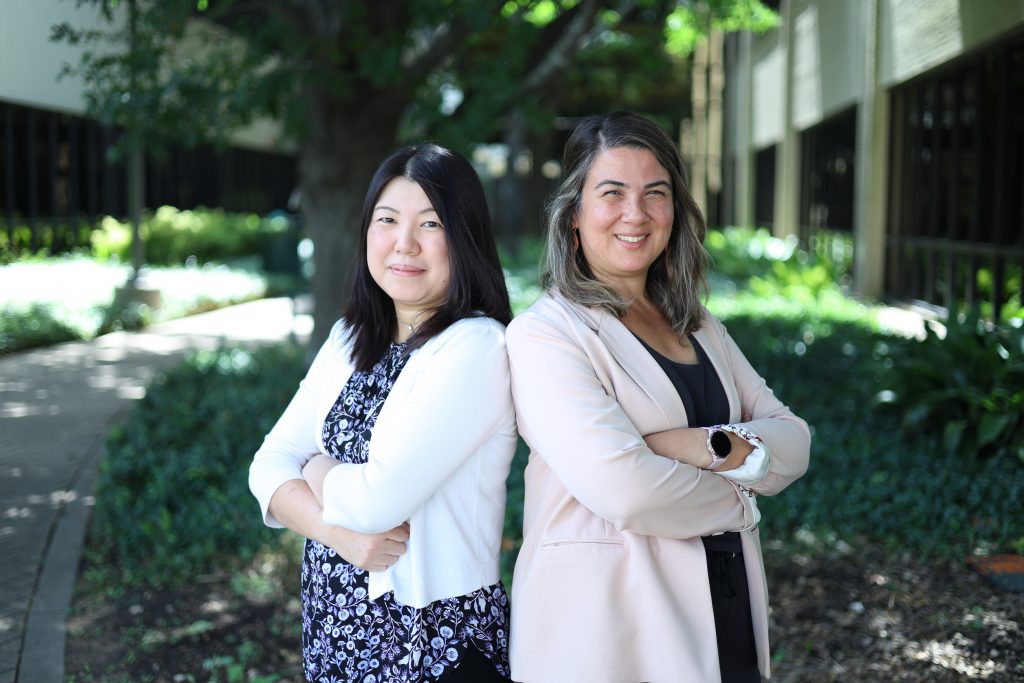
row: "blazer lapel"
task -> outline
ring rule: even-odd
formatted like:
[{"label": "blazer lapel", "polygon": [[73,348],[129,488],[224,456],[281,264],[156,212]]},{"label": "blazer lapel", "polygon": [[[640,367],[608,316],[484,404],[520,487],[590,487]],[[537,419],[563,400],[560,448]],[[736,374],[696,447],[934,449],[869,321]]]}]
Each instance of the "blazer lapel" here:
[{"label": "blazer lapel", "polygon": [[578,305],[555,293],[556,298],[564,305],[572,308],[589,327],[594,330],[620,367],[646,394],[661,412],[665,430],[687,425],[688,420],[683,403],[673,384],[657,362],[629,330],[613,315],[603,310]]}]

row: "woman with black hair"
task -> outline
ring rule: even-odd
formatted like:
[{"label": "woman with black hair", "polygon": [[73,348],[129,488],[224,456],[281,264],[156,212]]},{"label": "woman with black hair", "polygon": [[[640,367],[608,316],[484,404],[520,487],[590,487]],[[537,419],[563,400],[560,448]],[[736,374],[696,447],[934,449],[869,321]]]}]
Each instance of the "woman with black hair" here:
[{"label": "woman with black hair", "polygon": [[306,537],[302,575],[304,671],[309,681],[504,681],[508,675],[508,598],[499,578],[499,555],[505,500],[505,484],[517,439],[503,332],[512,315],[482,187],[471,165],[459,155],[435,144],[402,148],[384,161],[374,176],[365,200],[350,305],[321,349],[287,409],[266,438],[250,467],[250,486],[269,526],[288,528]]}]

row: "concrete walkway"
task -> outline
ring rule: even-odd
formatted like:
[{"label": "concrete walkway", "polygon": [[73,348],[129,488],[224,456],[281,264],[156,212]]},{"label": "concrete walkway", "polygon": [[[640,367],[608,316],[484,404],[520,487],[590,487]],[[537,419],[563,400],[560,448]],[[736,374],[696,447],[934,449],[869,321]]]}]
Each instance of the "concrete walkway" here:
[{"label": "concrete walkway", "polygon": [[0,357],[0,683],[58,683],[64,680],[65,623],[92,500],[91,496],[104,437],[112,425],[126,416],[134,400],[143,396],[146,384],[158,372],[173,366],[194,349],[214,349],[223,344],[266,344],[294,338],[305,342],[313,323],[308,315],[294,315],[290,298],[256,301],[151,327],[142,332],[109,334],[90,342],[74,342]]}]

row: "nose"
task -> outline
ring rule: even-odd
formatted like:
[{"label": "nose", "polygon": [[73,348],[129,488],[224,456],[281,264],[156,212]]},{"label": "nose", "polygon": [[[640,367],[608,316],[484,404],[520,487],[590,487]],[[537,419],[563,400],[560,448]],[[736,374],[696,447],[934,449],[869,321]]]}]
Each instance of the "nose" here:
[{"label": "nose", "polygon": [[414,254],[418,252],[418,242],[416,239],[415,226],[407,225],[402,227],[397,231],[394,252],[401,254]]},{"label": "nose", "polygon": [[631,197],[626,199],[623,208],[622,221],[628,223],[641,223],[645,221],[647,217],[646,211],[642,203],[642,199],[637,197]]}]

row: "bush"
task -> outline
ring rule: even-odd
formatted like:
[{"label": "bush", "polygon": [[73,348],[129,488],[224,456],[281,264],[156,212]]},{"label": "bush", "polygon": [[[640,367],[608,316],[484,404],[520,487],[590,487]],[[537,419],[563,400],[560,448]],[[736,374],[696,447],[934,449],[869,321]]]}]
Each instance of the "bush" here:
[{"label": "bush", "polygon": [[712,258],[711,278],[713,283],[722,279],[730,280],[736,287],[750,290],[762,297],[800,298],[810,301],[827,292],[839,292],[852,264],[852,238],[842,233],[824,233],[811,251],[800,250],[796,237],[776,238],[763,228],[750,228],[730,227],[720,230],[710,230],[707,236],[706,246]]},{"label": "bush", "polygon": [[58,318],[48,304],[35,303],[24,309],[19,309],[12,306],[3,306],[0,310],[0,355],[17,351],[81,338],[80,333],[74,328]]},{"label": "bush", "polygon": [[944,324],[945,334],[942,338],[929,326],[924,341],[900,340],[887,346],[885,355],[886,369],[878,396],[879,402],[899,412],[903,429],[910,433],[927,432],[942,435],[942,448],[970,459],[1011,454],[1024,464],[1024,329],[1007,326],[990,326],[980,320],[976,311],[966,316],[947,318]]},{"label": "bush", "polygon": [[[89,238],[92,227],[84,221],[75,226],[68,225],[55,226],[47,223],[37,224],[34,229],[24,224],[17,224],[11,230],[0,228],[0,266],[14,262],[26,256],[37,255],[46,255],[59,251],[77,251],[88,250],[90,245]],[[33,244],[33,231],[36,235]]]},{"label": "bush", "polygon": [[98,479],[93,531],[97,545],[126,583],[164,585],[191,578],[217,565],[250,558],[263,545],[275,537],[262,523],[257,506],[247,487],[247,471],[251,458],[293,393],[304,371],[304,351],[296,347],[287,346],[251,351],[236,349],[197,354],[175,369],[155,379],[125,424],[110,432]]},{"label": "bush", "polygon": [[[155,265],[182,265],[192,256],[200,262],[233,260],[243,257],[258,257],[262,255],[266,233],[271,227],[255,214],[234,214],[218,209],[179,210],[168,205],[157,209],[155,213],[144,215],[140,229],[145,240],[145,255],[147,263]],[[95,256],[101,260],[115,257],[124,262],[131,261],[131,225],[106,216],[90,237]]]}]

